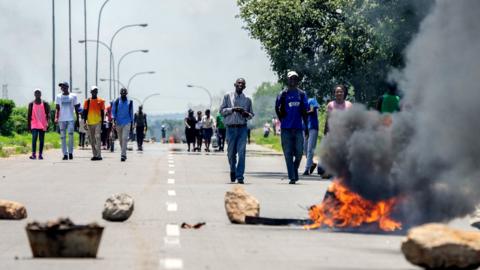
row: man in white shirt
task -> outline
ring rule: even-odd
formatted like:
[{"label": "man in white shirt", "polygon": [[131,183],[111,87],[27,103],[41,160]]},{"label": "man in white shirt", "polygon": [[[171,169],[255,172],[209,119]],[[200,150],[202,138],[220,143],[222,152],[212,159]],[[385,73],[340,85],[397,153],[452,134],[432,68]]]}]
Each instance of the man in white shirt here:
[{"label": "man in white shirt", "polygon": [[[61,82],[59,85],[62,91],[62,93],[56,96],[56,112],[55,121],[58,125],[60,129],[62,150],[63,154],[63,160],[73,159],[73,154],[74,132],[75,126],[79,127],[79,119],[78,115],[80,104],[75,94],[69,92],[69,86],[68,82]],[[69,136],[68,145],[68,150],[67,148],[66,135],[67,131]]]}]

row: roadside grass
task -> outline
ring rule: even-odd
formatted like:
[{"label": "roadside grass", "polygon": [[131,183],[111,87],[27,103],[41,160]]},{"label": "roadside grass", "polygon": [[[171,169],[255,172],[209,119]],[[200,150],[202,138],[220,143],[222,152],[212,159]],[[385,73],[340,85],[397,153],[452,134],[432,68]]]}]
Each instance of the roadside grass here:
[{"label": "roadside grass", "polygon": [[[19,154],[25,154],[31,152],[31,143],[32,137],[31,133],[19,134],[16,133],[12,136],[0,136],[0,157],[8,157],[12,155]],[[61,148],[60,135],[56,132],[47,132],[45,135],[45,141],[44,148],[45,150],[52,149]],[[76,132],[75,136],[75,142],[78,142],[78,135]]]},{"label": "roadside grass", "polygon": [[261,145],[279,152],[282,152],[280,137],[281,136],[274,136],[272,132],[270,132],[270,135],[266,138],[265,139],[263,135],[263,131],[262,127],[257,129],[253,129],[251,132],[251,141],[259,145]]}]

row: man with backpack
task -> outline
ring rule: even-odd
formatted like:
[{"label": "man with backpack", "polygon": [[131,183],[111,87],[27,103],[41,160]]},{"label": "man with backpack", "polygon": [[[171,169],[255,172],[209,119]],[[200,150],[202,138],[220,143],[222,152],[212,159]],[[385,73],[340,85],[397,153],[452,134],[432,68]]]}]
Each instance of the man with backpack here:
[{"label": "man with backpack", "polygon": [[49,125],[50,108],[49,103],[41,99],[41,90],[37,88],[34,92],[35,100],[29,103],[28,108],[27,120],[28,126],[28,130],[32,132],[32,154],[30,157],[31,160],[37,159],[36,153],[36,149],[37,137],[39,140],[39,154],[38,159],[42,161],[43,157],[44,137]]},{"label": "man with backpack", "polygon": [[126,88],[121,88],[120,93],[120,98],[116,99],[113,104],[112,111],[112,116],[114,123],[114,127],[117,131],[118,136],[121,148],[121,160],[122,162],[126,161],[127,157],[127,147],[129,135],[133,128],[133,123],[134,119],[133,112],[133,102],[127,98],[128,92]]},{"label": "man with backpack", "polygon": [[90,159],[93,161],[97,161],[102,160],[101,151],[101,135],[102,125],[104,120],[105,114],[105,101],[98,97],[98,87],[94,85],[91,89],[91,98],[84,101],[83,119],[84,119],[89,138],[90,143],[92,148],[93,157]]},{"label": "man with backpack", "polygon": [[143,106],[139,106],[137,111],[134,116],[134,123],[136,131],[137,146],[137,150],[139,151],[143,151],[143,142],[145,135],[146,132],[148,128],[147,125],[147,116],[143,111]]},{"label": "man with backpack", "polygon": [[[304,134],[303,136],[304,127],[308,127],[307,118],[307,112],[308,104],[305,92],[297,88],[300,81],[299,76],[294,70],[287,73],[288,83],[287,88],[280,93],[277,97],[275,107],[276,114],[281,122],[281,142],[287,167],[288,175],[290,181],[289,184],[295,184],[299,179],[298,174],[298,170],[301,160],[303,152]],[[308,137],[308,129],[305,133],[305,137]]]}]

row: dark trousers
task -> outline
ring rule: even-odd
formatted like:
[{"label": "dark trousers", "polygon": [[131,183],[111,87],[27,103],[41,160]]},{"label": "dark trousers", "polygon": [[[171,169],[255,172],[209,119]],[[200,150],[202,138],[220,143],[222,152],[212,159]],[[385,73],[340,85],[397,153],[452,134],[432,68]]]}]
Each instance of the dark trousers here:
[{"label": "dark trousers", "polygon": [[219,150],[224,150],[224,147],[226,135],[226,130],[225,128],[221,129],[219,127],[218,132],[218,140]]},{"label": "dark trousers", "polygon": [[142,149],[143,145],[143,141],[145,136],[144,130],[145,132],[145,127],[143,126],[137,126],[136,129],[136,135],[137,145],[139,149]]},{"label": "dark trousers", "polygon": [[80,132],[79,133],[79,146],[81,147],[85,147],[85,143],[86,133]]},{"label": "dark trousers", "polygon": [[301,160],[303,152],[303,147],[304,137],[302,129],[281,129],[281,142],[287,168],[288,174],[289,179],[295,181],[299,179],[298,174],[298,170]]},{"label": "dark trousers", "polygon": [[36,153],[36,149],[37,137],[39,140],[39,154],[42,155],[44,146],[44,141],[45,131],[40,129],[33,129],[32,132],[32,153]]}]

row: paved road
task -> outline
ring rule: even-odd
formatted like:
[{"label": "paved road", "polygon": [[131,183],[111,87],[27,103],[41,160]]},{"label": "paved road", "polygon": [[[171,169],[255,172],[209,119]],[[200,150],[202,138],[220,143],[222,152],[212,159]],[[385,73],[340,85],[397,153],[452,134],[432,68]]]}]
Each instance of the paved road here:
[{"label": "paved road", "polygon": [[[127,162],[121,164],[118,153],[105,153],[103,162],[90,162],[90,151],[77,151],[74,161],[59,161],[60,155],[57,151],[48,151],[44,161],[31,161],[22,156],[0,160],[0,198],[23,202],[28,208],[28,219],[21,221],[0,221],[0,269],[103,269],[323,269],[417,269],[405,261],[400,251],[401,236],[341,233],[328,230],[307,231],[297,227],[273,227],[230,224],[225,214],[223,202],[225,192],[233,187],[229,182],[226,157],[220,153],[186,153],[181,145],[146,145],[144,153],[130,152]],[[284,178],[284,165],[282,157],[267,149],[252,145],[248,149],[246,182],[245,189],[258,198],[261,204],[261,215],[270,217],[307,218],[307,212],[305,208],[321,200],[329,182],[314,177],[303,179],[297,186],[288,185]],[[63,216],[68,217],[78,223],[95,221],[106,227],[97,259],[72,260],[32,259],[24,228],[27,222],[34,220],[43,221]],[[111,194],[117,192],[127,192],[135,198],[135,210],[131,218],[125,223],[107,223],[100,218],[105,199]],[[204,221],[206,226],[198,230],[178,230],[178,225],[184,222],[193,223]]]}]

